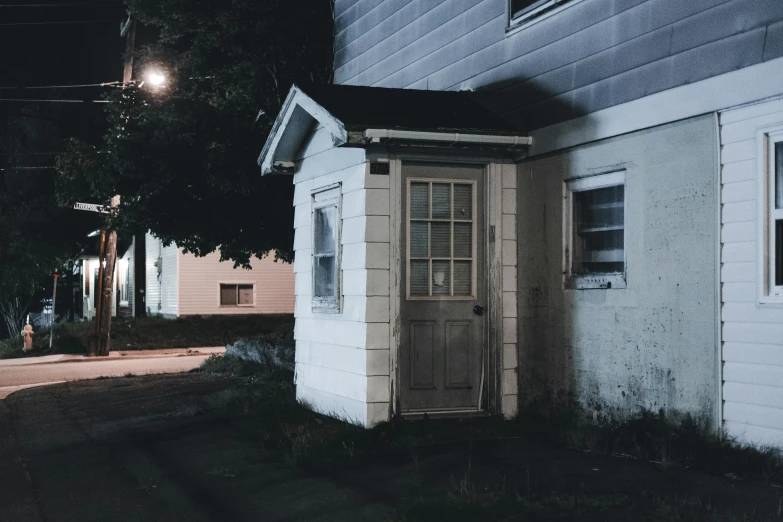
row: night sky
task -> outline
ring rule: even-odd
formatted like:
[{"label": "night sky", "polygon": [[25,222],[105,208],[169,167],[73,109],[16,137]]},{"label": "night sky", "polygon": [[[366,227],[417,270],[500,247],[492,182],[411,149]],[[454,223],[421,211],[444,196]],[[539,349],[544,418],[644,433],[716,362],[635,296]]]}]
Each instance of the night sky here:
[{"label": "night sky", "polygon": [[[75,99],[86,100],[99,99],[106,88],[11,89],[4,87],[17,87],[85,84],[118,81],[122,79],[123,55],[125,48],[124,38],[120,38],[120,23],[126,17],[124,4],[115,0],[0,0],[0,88],[0,99]],[[27,103],[0,101],[0,122],[22,111],[26,114],[39,114],[57,119],[63,135],[94,139],[102,133],[102,104],[86,103],[73,104],[51,103]],[[92,23],[62,23],[72,21],[88,21]]]}]

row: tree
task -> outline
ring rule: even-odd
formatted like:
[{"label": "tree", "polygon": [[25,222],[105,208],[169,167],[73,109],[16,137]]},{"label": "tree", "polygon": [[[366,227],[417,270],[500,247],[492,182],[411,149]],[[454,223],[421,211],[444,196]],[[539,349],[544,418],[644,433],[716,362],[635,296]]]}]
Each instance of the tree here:
[{"label": "tree", "polygon": [[[139,49],[135,67],[137,81],[131,87],[111,93],[107,107],[108,129],[101,143],[93,144],[73,139],[58,160],[58,195],[62,203],[70,204],[78,198],[105,201],[115,194],[122,195],[122,203],[112,224],[122,235],[149,230],[166,243],[172,242],[199,256],[220,249],[221,259],[232,259],[236,265],[248,266],[251,256],[275,251],[279,257],[290,261],[293,238],[292,182],[286,177],[261,177],[255,161],[292,82],[330,82],[332,66],[332,6],[330,0],[239,0],[216,2],[190,2],[179,0],[128,0],[128,8],[142,25],[159,30],[158,42]],[[156,90],[142,83],[145,70],[157,69],[167,77],[166,87]]]}]

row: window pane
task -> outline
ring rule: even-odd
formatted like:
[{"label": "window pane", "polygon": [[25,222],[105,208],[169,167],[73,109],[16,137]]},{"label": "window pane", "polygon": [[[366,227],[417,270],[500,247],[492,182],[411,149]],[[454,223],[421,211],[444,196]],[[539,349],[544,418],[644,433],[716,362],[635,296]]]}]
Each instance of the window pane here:
[{"label": "window pane", "polygon": [[239,305],[253,305],[253,285],[239,285],[238,289],[239,291]]},{"label": "window pane", "polygon": [[237,305],[237,289],[236,285],[220,285],[220,301],[221,305],[232,306]]},{"label": "window pane", "polygon": [[596,274],[622,272],[624,268],[624,185],[609,187],[574,193],[575,242],[574,247],[574,273],[579,274]]},{"label": "window pane", "polygon": [[431,257],[451,257],[450,233],[450,223],[436,222],[431,222],[431,248],[430,252]]},{"label": "window pane", "polygon": [[521,15],[543,5],[552,1],[553,0],[511,0],[511,9],[512,17]]},{"label": "window pane", "polygon": [[433,273],[432,280],[432,296],[446,296],[450,295],[450,261],[432,261],[432,268]]},{"label": "window pane", "polygon": [[472,294],[472,261],[454,261],[454,296],[468,296]]},{"label": "window pane", "polygon": [[775,220],[775,249],[774,254],[775,276],[775,286],[783,286],[783,220]]},{"label": "window pane", "polygon": [[429,223],[427,222],[420,222],[415,221],[411,222],[410,243],[410,257],[428,257],[429,233],[428,235]]},{"label": "window pane", "polygon": [[775,147],[775,209],[783,209],[783,142],[776,142]]},{"label": "window pane", "polygon": [[472,209],[473,205],[472,190],[472,185],[462,184],[454,184],[454,206],[455,210],[454,215],[454,219],[464,220],[468,220],[472,219]]},{"label": "window pane", "polygon": [[315,209],[315,250],[314,254],[332,254],[336,252],[335,245],[337,218],[337,206],[332,206]]},{"label": "window pane", "polygon": [[433,192],[432,197],[432,219],[451,219],[451,203],[450,184],[434,183],[432,187]]},{"label": "window pane", "polygon": [[410,263],[410,272],[409,276],[410,280],[410,294],[413,296],[429,296],[428,279],[428,261],[417,260],[412,260]]},{"label": "window pane", "polygon": [[314,291],[316,297],[336,297],[335,292],[336,273],[335,268],[335,256],[315,257],[315,286]]},{"label": "window pane", "polygon": [[464,223],[454,222],[454,258],[468,258],[472,257],[472,223]]},{"label": "window pane", "polygon": [[411,183],[410,198],[409,207],[410,205],[410,218],[429,218],[429,183]]}]

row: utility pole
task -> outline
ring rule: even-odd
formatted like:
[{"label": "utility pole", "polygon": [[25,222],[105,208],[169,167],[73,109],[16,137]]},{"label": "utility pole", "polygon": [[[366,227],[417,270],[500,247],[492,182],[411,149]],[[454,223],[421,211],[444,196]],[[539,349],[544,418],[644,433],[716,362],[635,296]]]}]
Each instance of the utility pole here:
[{"label": "utility pole", "polygon": [[[106,241],[106,250],[105,269],[103,273],[100,311],[98,319],[98,347],[97,356],[108,356],[110,351],[110,336],[114,291],[113,284],[117,253],[116,249],[117,243],[117,235],[115,231],[111,231]],[[133,53],[135,46],[136,20],[130,14],[127,20],[121,27],[120,35],[126,37],[126,46],[123,73],[123,88],[127,87],[132,80],[133,64]],[[111,201],[110,208],[117,208],[120,203],[120,195],[115,195]]]}]

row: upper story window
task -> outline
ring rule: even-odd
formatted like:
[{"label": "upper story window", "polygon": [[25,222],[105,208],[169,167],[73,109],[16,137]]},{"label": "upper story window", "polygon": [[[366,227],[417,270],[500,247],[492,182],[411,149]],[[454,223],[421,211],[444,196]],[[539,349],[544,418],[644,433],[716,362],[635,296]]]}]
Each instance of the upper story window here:
[{"label": "upper story window", "polygon": [[524,23],[533,19],[553,14],[566,6],[563,4],[576,3],[583,0],[509,0],[509,27],[514,28],[524,24]]},{"label": "upper story window", "polygon": [[564,217],[565,236],[566,240],[564,256],[567,278],[565,287],[577,289],[598,288],[625,288],[625,172],[621,171],[574,180],[566,183]]},{"label": "upper story window", "polygon": [[340,253],[340,185],[312,193],[312,246],[313,250],[312,259],[313,263],[312,268],[312,311],[331,313],[340,313],[340,283],[339,279]]},{"label": "upper story window", "polygon": [[763,300],[783,302],[783,125],[770,130],[760,131],[761,149],[760,154],[764,161],[760,161],[762,179],[759,185],[762,191],[760,208],[761,212],[759,223],[762,228],[761,239],[762,261],[761,266],[763,287],[761,296]]}]

